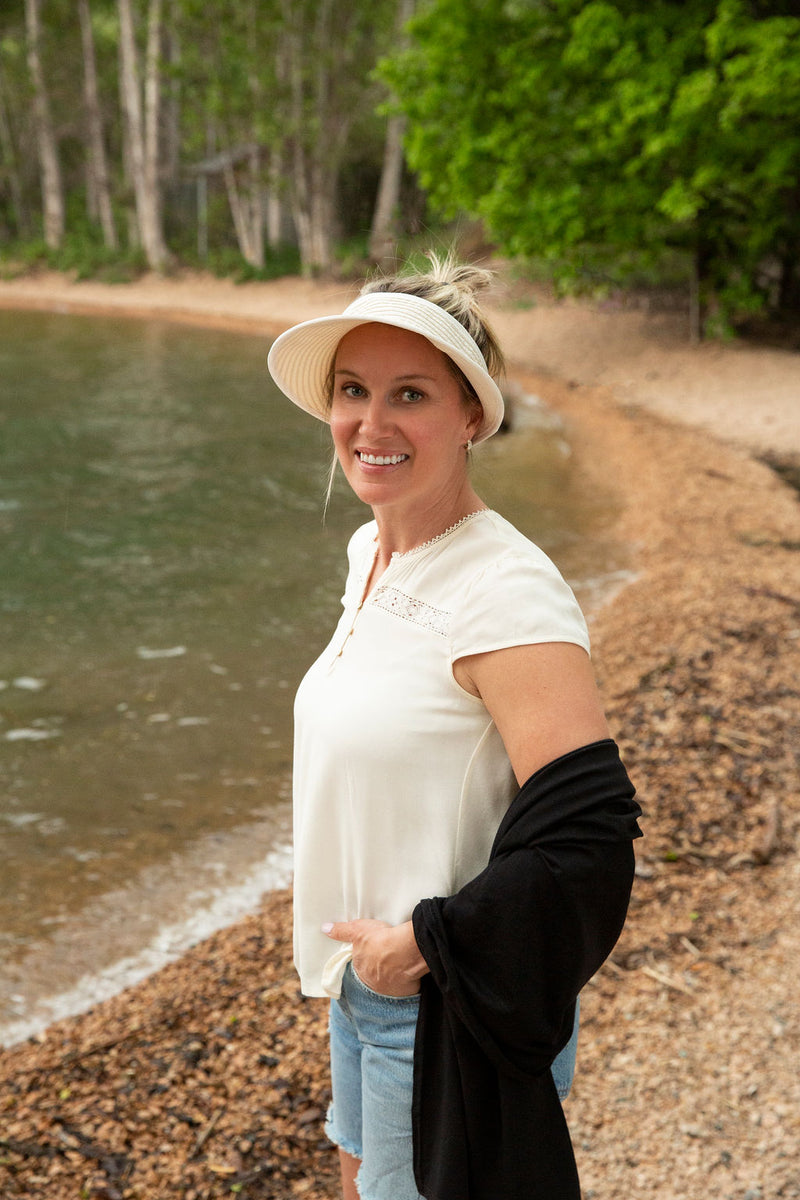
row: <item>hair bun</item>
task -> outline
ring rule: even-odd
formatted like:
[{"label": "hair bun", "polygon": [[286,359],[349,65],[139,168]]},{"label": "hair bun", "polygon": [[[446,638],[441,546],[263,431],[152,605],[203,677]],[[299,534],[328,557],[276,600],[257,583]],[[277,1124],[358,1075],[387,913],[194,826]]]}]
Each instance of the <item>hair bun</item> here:
[{"label": "hair bun", "polygon": [[364,285],[360,294],[380,292],[397,292],[415,295],[439,306],[460,322],[473,338],[481,351],[490,374],[496,379],[502,374],[504,367],[503,357],[497,341],[484,316],[477,298],[478,294],[488,289],[493,281],[493,273],[473,264],[457,262],[452,254],[441,256],[436,250],[428,250],[425,255],[431,265],[428,272],[411,271],[389,276],[379,276]]},{"label": "hair bun", "polygon": [[442,259],[436,251],[427,251],[426,256],[431,265],[430,276],[437,282],[450,285],[457,290],[474,296],[490,287],[493,279],[492,273],[473,264],[457,262],[450,253]]}]

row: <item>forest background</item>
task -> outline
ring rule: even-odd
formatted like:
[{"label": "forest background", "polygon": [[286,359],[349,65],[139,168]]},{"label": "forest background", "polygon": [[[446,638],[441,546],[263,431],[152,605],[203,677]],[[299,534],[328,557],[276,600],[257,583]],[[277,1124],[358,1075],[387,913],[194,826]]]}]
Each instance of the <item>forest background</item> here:
[{"label": "forest background", "polygon": [[0,0],[0,269],[6,275],[40,264],[121,282],[146,269],[168,272],[187,265],[248,279],[297,272],[307,275],[346,274],[406,253],[420,239],[445,241],[475,218],[489,245],[525,272],[565,288],[601,292],[631,284],[676,290],[685,298],[694,335],[729,333],[756,316],[787,316],[800,308],[800,18],[793,0],[616,0],[86,0]]}]

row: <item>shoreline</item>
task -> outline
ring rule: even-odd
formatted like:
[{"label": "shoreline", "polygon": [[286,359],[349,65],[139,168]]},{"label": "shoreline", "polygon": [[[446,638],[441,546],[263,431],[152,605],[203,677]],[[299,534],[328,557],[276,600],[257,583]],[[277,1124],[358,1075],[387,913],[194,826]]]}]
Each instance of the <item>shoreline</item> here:
[{"label": "shoreline", "polygon": [[[755,454],[800,462],[800,423],[797,410],[800,391],[800,353],[743,342],[689,344],[685,315],[631,310],[574,299],[552,302],[538,300],[533,291],[506,284],[500,274],[486,306],[506,354],[511,376],[528,371],[543,379],[612,389],[618,401],[700,429]],[[110,284],[74,280],[56,272],[42,272],[0,282],[0,308],[146,319],[153,318],[272,337],[294,323],[340,310],[357,295],[357,284],[284,277],[266,282],[237,283],[198,272],[183,272],[170,278],[148,274],[130,284]]]},{"label": "shoreline", "polygon": [[[28,1001],[23,1015],[5,1015],[0,1026],[0,1053],[33,1038],[40,1038],[50,1025],[82,1015],[90,1008],[121,993],[174,962],[194,946],[259,910],[264,895],[286,889],[291,882],[292,852],[290,841],[270,838],[278,833],[278,822],[267,820],[241,827],[229,840],[232,861],[223,878],[210,882],[210,872],[204,869],[209,851],[202,838],[179,860],[175,857],[167,864],[144,868],[145,881],[127,882],[89,902],[53,941],[43,940],[30,947],[21,963],[6,964],[7,976],[3,983],[3,999],[7,1001],[9,992]],[[246,843],[271,847],[250,861],[245,856]],[[112,955],[103,955],[102,947],[115,947]],[[64,977],[64,959],[69,963],[66,981]],[[62,981],[54,991],[53,980]]]},{"label": "shoreline", "polygon": [[[754,456],[771,453],[790,460],[799,454],[800,355],[728,347],[691,348],[682,344],[673,324],[631,313],[598,314],[578,304],[518,310],[501,302],[493,306],[494,325],[508,349],[512,376],[562,416],[579,469],[619,494],[618,538],[633,547],[637,577],[594,614],[591,625],[598,675],[609,718],[647,813],[629,921],[614,955],[584,993],[579,1072],[567,1110],[585,1193],[600,1200],[705,1200],[710,1188],[727,1197],[794,1195],[794,1147],[800,1134],[800,1091],[793,1065],[800,1043],[800,1022],[793,990],[800,953],[797,923],[800,806],[796,757],[800,723],[800,530],[797,496]],[[53,1025],[41,1038],[0,1053],[0,1103],[7,1115],[0,1175],[9,1195],[74,1196],[83,1185],[89,1194],[155,1198],[179,1189],[186,1199],[228,1195],[234,1183],[245,1196],[332,1198],[335,1162],[318,1126],[326,1103],[325,1006],[300,998],[290,961],[289,892],[268,894],[261,912],[204,940],[171,965],[85,1014]],[[225,319],[268,332],[346,303],[346,288],[278,280],[275,285],[246,285]],[[176,318],[213,322],[235,285],[180,284],[204,295],[178,305],[175,288],[156,288],[160,305],[171,294]],[[40,305],[89,304],[86,289],[63,282],[39,292]],[[167,307],[146,308],[147,283],[134,306],[124,284],[110,312],[166,317]],[[724,442],[706,431],[723,401],[728,413]],[[0,306],[16,307],[22,289],[0,283]],[[702,395],[710,363],[718,379]],[[792,375],[795,392],[771,384]],[[566,351],[579,344],[576,364]]]}]

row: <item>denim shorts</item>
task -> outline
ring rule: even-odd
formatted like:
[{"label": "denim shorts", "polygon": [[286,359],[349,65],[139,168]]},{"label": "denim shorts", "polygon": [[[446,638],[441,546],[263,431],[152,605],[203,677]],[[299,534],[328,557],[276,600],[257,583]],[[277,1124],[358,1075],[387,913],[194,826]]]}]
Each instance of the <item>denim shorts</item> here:
[{"label": "denim shorts", "polygon": [[[361,1200],[422,1200],[414,1182],[411,1114],[413,1083],[413,1056],[419,996],[389,997],[378,994],[362,982],[349,962],[343,976],[341,996],[331,1003],[330,1026],[332,1088],[333,1096],[326,1125],[327,1136],[340,1148],[361,1161],[357,1182]],[[559,1096],[563,1100],[569,1092],[574,1072],[578,1031],[578,1006],[571,1040],[552,1064],[551,1070]]]},{"label": "denim shorts", "polygon": [[422,1200],[414,1182],[411,1119],[413,1079],[413,1055],[419,996],[389,997],[378,994],[361,981],[349,962],[343,976],[341,996],[331,1003],[330,1026],[333,1105],[329,1108],[326,1134],[341,1149],[362,1161],[356,1182],[361,1200]]}]

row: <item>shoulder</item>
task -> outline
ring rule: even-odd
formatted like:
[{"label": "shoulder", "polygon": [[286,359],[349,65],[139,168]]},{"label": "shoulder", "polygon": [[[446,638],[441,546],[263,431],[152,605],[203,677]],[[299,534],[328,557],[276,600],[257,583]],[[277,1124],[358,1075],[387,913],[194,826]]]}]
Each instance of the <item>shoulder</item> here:
[{"label": "shoulder", "polygon": [[524,588],[533,579],[550,579],[567,586],[558,568],[545,552],[503,517],[494,512],[487,512],[484,520],[474,523],[464,540],[463,549],[464,577],[461,582],[469,588],[502,590],[517,578]]},{"label": "shoulder", "polygon": [[453,626],[455,655],[532,642],[561,641],[575,642],[588,650],[589,640],[585,620],[572,590],[548,555],[499,515],[491,513],[491,519],[475,525],[464,551],[468,566],[459,582]]},{"label": "shoulder", "polygon": [[365,557],[372,551],[377,533],[376,521],[372,520],[357,528],[350,538],[347,549],[348,560],[351,567],[360,565]]},{"label": "shoulder", "polygon": [[489,561],[507,552],[516,552],[549,562],[547,555],[532,541],[505,518],[495,511],[488,509],[481,512],[477,518],[467,522],[460,531],[459,543],[472,560],[476,562],[483,558]]}]

